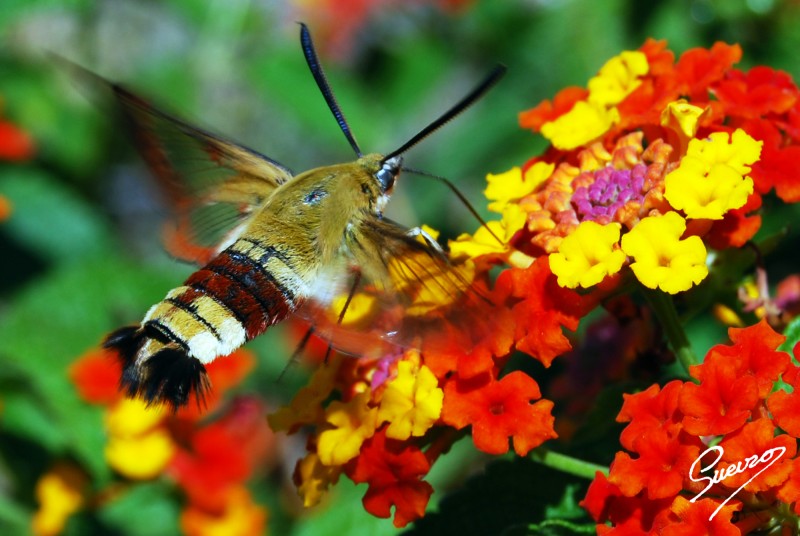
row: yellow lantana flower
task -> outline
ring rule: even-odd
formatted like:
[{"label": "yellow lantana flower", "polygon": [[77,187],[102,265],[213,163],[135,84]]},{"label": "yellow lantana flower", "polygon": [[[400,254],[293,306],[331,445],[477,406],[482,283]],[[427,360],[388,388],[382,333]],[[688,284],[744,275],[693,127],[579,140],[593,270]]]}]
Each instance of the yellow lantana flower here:
[{"label": "yellow lantana flower", "polygon": [[690,104],[682,99],[668,104],[662,112],[660,120],[662,126],[670,129],[684,139],[694,138],[702,118],[710,113],[710,107],[702,108]]},{"label": "yellow lantana flower", "polygon": [[311,452],[297,462],[294,475],[294,480],[297,486],[297,492],[303,502],[304,507],[308,508],[317,505],[327,491],[329,487],[337,482],[342,471],[341,466],[327,466],[321,463],[318,453]]},{"label": "yellow lantana flower", "polygon": [[591,79],[588,84],[589,94],[586,101],[578,101],[570,111],[543,125],[540,132],[557,148],[563,150],[571,150],[599,138],[620,120],[620,115],[615,105],[619,103],[641,84],[640,78],[650,70],[646,55],[640,51],[626,51],[608,61],[600,70],[597,76]]},{"label": "yellow lantana flower", "polygon": [[105,421],[109,436],[104,453],[109,466],[130,479],[151,479],[161,474],[174,455],[175,447],[172,437],[161,425],[167,414],[163,406],[148,406],[143,400],[125,398],[116,402],[106,414]]},{"label": "yellow lantana flower", "polygon": [[113,405],[106,414],[104,419],[109,435],[114,436],[130,436],[142,434],[152,429],[158,425],[166,418],[168,414],[164,407],[159,405],[150,406],[140,398],[122,398]]},{"label": "yellow lantana flower", "polygon": [[68,518],[83,506],[84,502],[83,490],[86,485],[86,477],[75,466],[61,464],[56,466],[39,478],[36,484],[35,493],[39,506],[32,519],[32,533],[36,536],[54,536],[60,534],[65,528]]},{"label": "yellow lantana flower", "polygon": [[671,206],[686,213],[687,218],[722,219],[727,211],[743,207],[753,190],[753,180],[745,176],[750,170],[750,165],[759,160],[762,142],[755,140],[739,128],[731,136],[724,132],[713,133],[705,140],[694,139],[690,141],[687,151],[678,168],[667,175],[665,179],[665,197]]},{"label": "yellow lantana flower", "polygon": [[588,98],[589,102],[605,105],[615,105],[619,103],[641,84],[640,78],[649,72],[649,66],[646,55],[640,51],[625,51],[607,61],[596,76],[589,81],[588,88],[590,92]]},{"label": "yellow lantana flower", "polygon": [[157,477],[163,472],[175,453],[175,445],[171,435],[166,429],[159,427],[139,435],[131,436],[111,436],[105,447],[105,458],[110,467],[130,479],[147,480]]},{"label": "yellow lantana flower", "polygon": [[569,235],[564,238],[559,247],[558,252],[551,254],[549,259],[552,272],[558,277],[558,284],[563,287],[572,288],[579,286],[586,288],[590,287],[600,282],[608,275],[618,272],[625,260],[625,256],[622,251],[614,247],[619,241],[621,226],[618,222],[605,225],[601,225],[593,221],[584,221]]},{"label": "yellow lantana flower", "polygon": [[513,201],[519,200],[534,191],[537,186],[549,178],[555,168],[554,164],[542,162],[537,162],[526,170],[524,176],[520,167],[514,167],[510,170],[499,174],[487,174],[488,187],[484,190],[485,197],[493,202],[488,205],[489,210],[499,213],[503,213],[506,205]]},{"label": "yellow lantana flower", "polygon": [[563,150],[571,150],[592,141],[601,136],[620,120],[620,115],[616,107],[609,108],[601,104],[578,101],[570,111],[560,116],[553,121],[544,124],[541,129],[541,133],[557,148]]},{"label": "yellow lantana flower", "polygon": [[669,212],[663,215],[644,218],[628,233],[622,239],[621,245],[623,251],[634,259],[631,268],[638,280],[647,287],[653,289],[658,288],[665,292],[672,294],[687,290],[704,279],[709,272],[705,263],[707,254],[705,246],[700,238],[696,236],[680,239],[686,228],[686,221],[675,212]]},{"label": "yellow lantana flower", "polygon": [[[527,215],[517,204],[508,204],[504,207],[502,220],[487,222],[488,229],[482,225],[473,236],[465,233],[450,241],[449,246],[450,252],[453,258],[475,258],[490,255],[504,256],[511,251],[508,243],[515,234],[524,227],[527,220]],[[496,239],[499,238],[501,242]]]},{"label": "yellow lantana flower", "polygon": [[387,387],[382,396],[378,414],[379,422],[389,422],[386,432],[387,437],[395,439],[404,440],[412,436],[422,436],[440,416],[444,397],[443,391],[438,387],[438,381],[436,377],[424,364],[418,368],[412,361],[405,360],[398,363],[397,377],[387,383]]},{"label": "yellow lantana flower", "polygon": [[328,406],[326,413],[326,421],[334,427],[319,434],[317,448],[321,462],[326,465],[341,465],[358,455],[363,442],[374,434],[377,424],[377,408],[369,407],[370,393],[365,392],[357,395],[347,403],[335,401]]}]

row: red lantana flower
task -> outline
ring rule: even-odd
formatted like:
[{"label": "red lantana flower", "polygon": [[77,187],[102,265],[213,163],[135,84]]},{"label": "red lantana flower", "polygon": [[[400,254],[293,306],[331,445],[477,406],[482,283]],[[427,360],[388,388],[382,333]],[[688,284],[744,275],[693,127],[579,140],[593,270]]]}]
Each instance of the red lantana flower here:
[{"label": "red lantana flower", "polygon": [[553,403],[547,399],[533,402],[541,397],[538,385],[531,377],[516,370],[497,381],[489,377],[461,381],[457,376],[448,381],[444,388],[444,404],[442,414],[443,421],[459,430],[472,424],[472,436],[477,448],[489,454],[503,454],[509,450],[509,437],[513,440],[514,451],[524,457],[531,449],[556,436],[553,426],[554,419],[551,413]]},{"label": "red lantana flower", "polygon": [[712,517],[719,506],[719,502],[711,499],[705,499],[692,503],[682,496],[678,496],[673,503],[669,515],[664,516],[656,525],[663,524],[662,528],[656,526],[657,533],[666,536],[679,536],[699,534],[718,536],[739,536],[742,532],[731,521],[734,512],[741,509],[741,504],[729,504],[721,508],[720,512]]},{"label": "red lantana flower", "polygon": [[387,518],[391,516],[391,507],[395,507],[394,525],[399,528],[405,526],[410,522],[422,517],[433,489],[430,484],[420,479],[430,471],[430,464],[424,453],[414,446],[386,438],[385,431],[381,430],[366,441],[362,447],[360,455],[346,466],[346,473],[355,483],[368,483],[369,488],[363,499],[365,510],[378,517]]},{"label": "red lantana flower", "polygon": [[[628,396],[617,420],[631,422],[623,434],[625,447],[639,456],[618,452],[608,478],[598,476],[592,484],[583,504],[598,522],[612,521],[615,530],[664,534],[740,534],[776,526],[776,520],[786,517],[786,504],[798,510],[800,482],[793,474],[798,469],[797,438],[779,431],[767,408],[784,408],[787,394],[782,391],[768,394],[781,373],[789,384],[797,381],[800,368],[790,364],[787,355],[775,350],[785,339],[762,322],[749,328],[728,330],[734,344],[711,348],[702,366],[691,367],[691,373],[700,383],[673,381],[660,390],[655,386],[639,394]],[[608,532],[607,526],[598,526],[598,533]],[[652,513],[643,523],[643,510]],[[789,519],[785,526],[794,526],[797,522]],[[785,414],[798,413],[796,406]],[[731,394],[737,391],[742,401]],[[716,428],[725,432],[708,432]],[[737,510],[736,523],[731,522]]]},{"label": "red lantana flower", "polygon": [[692,464],[697,458],[700,452],[699,441],[683,438],[686,443],[678,440],[676,436],[662,429],[655,429],[638,439],[635,444],[638,457],[634,458],[623,452],[618,452],[612,465],[613,469],[609,481],[617,485],[625,496],[634,496],[644,489],[649,499],[660,499],[675,496],[683,487],[683,482]]},{"label": "red lantana flower", "polygon": [[617,422],[626,422],[630,423],[623,431],[620,437],[621,444],[628,450],[636,451],[636,444],[639,439],[658,429],[662,429],[671,434],[677,434],[683,415],[678,411],[678,402],[683,383],[677,380],[667,383],[662,389],[656,384],[644,391],[633,395],[623,394],[624,402],[617,418]]},{"label": "red lantana flower", "polygon": [[250,399],[240,399],[235,402],[231,410],[222,418],[200,429],[190,430],[189,435],[182,442],[187,446],[179,448],[167,470],[185,492],[192,504],[210,512],[223,509],[229,489],[242,485],[251,477],[256,466],[264,463],[271,449],[273,437],[263,417],[265,410],[263,404]]},{"label": "red lantana flower", "polygon": [[700,384],[687,383],[681,393],[679,407],[684,414],[683,425],[688,432],[697,436],[725,434],[732,432],[741,427],[750,417],[758,402],[758,382],[751,376],[739,376],[736,364],[720,355],[710,353],[704,364],[691,367],[691,374],[702,379]]},{"label": "red lantana flower", "polygon": [[544,256],[539,258],[526,269],[511,268],[500,275],[496,285],[498,289],[506,289],[510,296],[520,300],[512,309],[516,322],[516,348],[533,356],[548,367],[554,358],[572,349],[571,344],[562,331],[562,326],[572,331],[578,328],[579,320],[596,306],[597,300],[590,296],[582,296],[576,292],[558,285],[556,276],[550,270],[548,257]]},{"label": "red lantana flower", "polygon": [[105,349],[95,349],[86,353],[70,365],[68,373],[71,380],[76,387],[81,399],[92,404],[111,404],[121,396],[119,389],[119,380],[122,372],[122,368],[118,360]]}]

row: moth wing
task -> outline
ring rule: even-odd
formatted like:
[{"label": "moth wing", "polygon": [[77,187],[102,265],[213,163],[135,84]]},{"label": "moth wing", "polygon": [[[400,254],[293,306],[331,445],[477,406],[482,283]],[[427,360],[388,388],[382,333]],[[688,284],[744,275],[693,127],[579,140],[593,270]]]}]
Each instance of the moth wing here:
[{"label": "moth wing", "polygon": [[203,264],[215,254],[218,246],[259,206],[268,198],[275,189],[292,178],[292,172],[277,162],[253,150],[195,127],[154,107],[142,98],[116,84],[107,83],[112,90],[124,119],[132,132],[133,139],[144,160],[155,175],[173,210],[173,223],[165,229],[165,245],[171,254],[182,259]]},{"label": "moth wing", "polygon": [[485,330],[494,307],[482,282],[475,279],[475,266],[470,262],[453,262],[438,245],[389,220],[369,217],[359,223],[344,248],[349,272],[331,300],[308,300],[297,313],[313,325],[314,332],[341,352],[358,356],[376,357],[429,343],[446,331],[450,334],[448,344],[455,343],[467,349]]}]

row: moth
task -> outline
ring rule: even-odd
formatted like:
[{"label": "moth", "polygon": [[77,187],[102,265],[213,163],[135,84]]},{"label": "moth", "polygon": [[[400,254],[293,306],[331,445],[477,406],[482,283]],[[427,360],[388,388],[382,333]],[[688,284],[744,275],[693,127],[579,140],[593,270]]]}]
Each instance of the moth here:
[{"label": "moth", "polygon": [[[358,158],[353,162],[321,167],[295,175],[283,165],[245,146],[220,138],[161,111],[119,85],[108,82],[141,155],[164,188],[175,210],[175,230],[168,239],[168,248],[175,256],[198,263],[201,267],[149,309],[140,323],[115,330],[104,339],[103,347],[114,350],[122,364],[121,388],[130,396],[140,397],[149,403],[165,403],[175,408],[186,404],[193,392],[200,401],[210,386],[204,366],[220,356],[226,355],[290,315],[301,315],[335,348],[355,354],[365,353],[376,341],[401,344],[413,308],[426,314],[436,308],[436,299],[426,306],[426,295],[457,297],[468,292],[469,278],[451,264],[441,247],[423,230],[405,228],[382,215],[402,170],[404,153],[477,100],[503,75],[505,68],[498,65],[475,89],[405,143],[387,154],[362,153],[334,96],[316,54],[308,28],[301,24],[300,40],[306,62],[332,114]],[[355,296],[368,296],[379,313],[358,330],[346,328],[341,321]]]}]

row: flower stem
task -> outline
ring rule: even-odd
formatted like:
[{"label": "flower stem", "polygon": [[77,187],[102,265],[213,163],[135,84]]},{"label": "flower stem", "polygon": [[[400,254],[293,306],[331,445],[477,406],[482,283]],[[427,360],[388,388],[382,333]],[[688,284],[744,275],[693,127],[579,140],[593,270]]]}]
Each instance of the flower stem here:
[{"label": "flower stem", "polygon": [[593,480],[597,471],[599,471],[608,476],[608,469],[607,467],[592,463],[540,447],[531,452],[531,459],[551,468],[582,478]]},{"label": "flower stem", "polygon": [[688,375],[689,367],[698,363],[698,361],[692,350],[685,332],[681,324],[673,300],[669,294],[657,290],[644,289],[643,290],[644,295],[650,304],[653,311],[663,327],[666,336],[678,360]]}]

